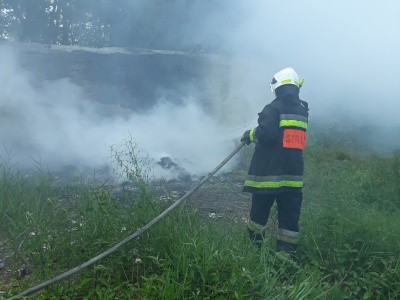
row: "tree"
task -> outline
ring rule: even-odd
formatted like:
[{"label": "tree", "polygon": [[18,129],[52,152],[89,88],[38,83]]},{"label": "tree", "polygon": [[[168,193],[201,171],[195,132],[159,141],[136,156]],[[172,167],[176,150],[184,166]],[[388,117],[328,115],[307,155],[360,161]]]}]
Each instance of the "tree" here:
[{"label": "tree", "polygon": [[207,26],[207,16],[217,8],[217,13],[227,0],[214,0],[213,5],[204,0],[95,0],[3,0],[0,4],[1,17],[0,24],[0,31],[1,37],[25,42],[34,42],[51,44],[80,45],[96,47],[113,46],[136,47],[183,50],[206,47],[205,43],[218,42],[214,32],[205,34],[203,28]]}]

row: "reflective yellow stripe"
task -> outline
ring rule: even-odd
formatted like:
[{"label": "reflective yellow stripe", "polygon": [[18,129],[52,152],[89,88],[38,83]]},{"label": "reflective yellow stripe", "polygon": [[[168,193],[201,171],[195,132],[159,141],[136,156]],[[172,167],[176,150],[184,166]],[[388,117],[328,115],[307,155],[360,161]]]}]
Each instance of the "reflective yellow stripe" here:
[{"label": "reflective yellow stripe", "polygon": [[280,116],[280,120],[295,120],[304,122],[308,123],[308,118],[306,116],[297,114],[281,114]]},{"label": "reflective yellow stripe", "polygon": [[265,176],[253,175],[247,175],[247,176],[246,180],[260,182],[271,182],[290,181],[303,181],[303,176],[301,175],[269,175]]},{"label": "reflective yellow stripe", "polygon": [[291,181],[287,180],[277,181],[267,181],[259,182],[250,180],[246,180],[244,184],[245,186],[257,188],[271,188],[290,187],[295,187],[299,188],[303,186],[303,182],[301,181]]},{"label": "reflective yellow stripe", "polygon": [[293,84],[297,86],[297,87],[301,87],[303,85],[304,81],[304,79],[297,81],[290,79],[280,80],[280,85],[289,84]]},{"label": "reflective yellow stripe", "polygon": [[249,135],[251,143],[252,142],[254,142],[254,140],[255,128],[254,128],[250,131]]},{"label": "reflective yellow stripe", "polygon": [[290,79],[285,79],[287,80],[283,80],[282,79],[281,84],[283,84],[291,83],[293,81]]},{"label": "reflective yellow stripe", "polygon": [[298,87],[302,87],[302,86],[304,83],[304,79],[303,79],[299,81],[295,81],[295,83]]},{"label": "reflective yellow stripe", "polygon": [[287,127],[291,126],[298,127],[306,129],[308,128],[308,124],[306,122],[295,120],[281,120],[279,123],[279,127]]}]

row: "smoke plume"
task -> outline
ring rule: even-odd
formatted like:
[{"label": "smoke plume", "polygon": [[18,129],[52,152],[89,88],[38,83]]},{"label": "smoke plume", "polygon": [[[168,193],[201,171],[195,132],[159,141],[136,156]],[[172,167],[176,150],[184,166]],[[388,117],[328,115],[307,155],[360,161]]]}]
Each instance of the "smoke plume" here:
[{"label": "smoke plume", "polygon": [[190,97],[183,99],[177,104],[169,102],[163,97],[159,98],[156,105],[144,112],[139,113],[111,105],[104,105],[86,97],[81,88],[66,78],[33,84],[34,75],[20,66],[18,62],[18,56],[13,49],[2,46],[0,50],[0,64],[2,68],[0,80],[3,84],[0,94],[0,133],[3,157],[24,166],[28,166],[40,162],[50,167],[61,167],[65,165],[80,165],[90,167],[98,167],[109,163],[110,146],[120,144],[131,135],[141,149],[156,161],[163,156],[169,156],[190,173],[203,173],[214,167],[230,150],[234,144],[233,140],[239,134],[231,132],[220,123],[209,116],[198,103],[198,99]]}]

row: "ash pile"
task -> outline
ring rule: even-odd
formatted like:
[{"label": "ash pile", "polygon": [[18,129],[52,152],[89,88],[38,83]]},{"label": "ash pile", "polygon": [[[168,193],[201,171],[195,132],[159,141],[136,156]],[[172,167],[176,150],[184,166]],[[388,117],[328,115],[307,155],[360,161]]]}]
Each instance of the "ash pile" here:
[{"label": "ash pile", "polygon": [[[154,197],[158,198],[162,201],[173,201],[180,198],[194,186],[200,182],[205,176],[199,176],[191,174],[182,167],[169,156],[163,156],[156,163],[156,167],[162,171],[160,176],[152,179],[149,183],[149,187],[151,192]],[[227,172],[225,173],[218,174],[208,179],[209,188],[212,189],[215,184],[224,183],[231,183],[238,187],[239,191],[242,183],[242,177],[235,172]],[[116,188],[113,193],[115,197],[120,199],[127,196],[134,197],[139,191],[139,187],[134,185],[136,184],[129,181],[125,181]]]},{"label": "ash pile", "polygon": [[188,182],[192,182],[192,177],[185,169],[181,167],[176,163],[169,156],[165,156],[160,158],[160,159],[157,163],[162,169],[167,170],[171,173],[172,179],[169,180],[173,180],[175,179],[178,181]]},{"label": "ash pile", "polygon": [[[186,193],[191,188],[193,183],[197,178],[193,176],[182,167],[172,160],[172,158],[168,156],[163,156],[157,161],[156,161],[154,166],[157,171],[157,176],[150,181],[149,184],[150,190],[153,195],[163,200],[172,200],[180,197]],[[125,181],[115,188],[113,194],[117,198],[122,198],[127,195],[134,196],[138,191],[139,187],[133,182]]]}]

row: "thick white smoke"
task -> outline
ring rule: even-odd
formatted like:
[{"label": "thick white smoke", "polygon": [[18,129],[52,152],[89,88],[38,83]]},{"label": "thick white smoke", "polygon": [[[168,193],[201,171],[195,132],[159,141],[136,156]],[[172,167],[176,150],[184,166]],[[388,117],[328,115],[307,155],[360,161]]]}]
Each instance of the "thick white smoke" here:
[{"label": "thick white smoke", "polygon": [[[392,0],[380,2],[370,1],[305,1],[274,2],[255,0],[256,1],[236,3],[236,9],[241,13],[231,32],[222,38],[225,49],[240,57],[251,57],[258,60],[257,68],[249,65],[242,70],[246,77],[264,78],[266,87],[272,75],[277,71],[288,66],[294,67],[305,82],[302,92],[303,100],[309,100],[313,116],[320,115],[333,121],[347,113],[352,118],[357,117],[389,126],[398,125],[397,116],[400,109],[398,75],[400,64],[398,57],[400,50],[400,20],[397,13],[400,8],[400,2]],[[261,85],[254,85],[256,91]]]},{"label": "thick white smoke", "polygon": [[[254,121],[255,113],[260,111],[265,103],[272,100],[273,96],[268,90],[268,85],[274,73],[285,67],[293,67],[305,81],[300,97],[310,103],[310,130],[323,131],[318,120],[340,130],[359,131],[358,138],[366,140],[373,150],[388,151],[400,148],[400,123],[398,119],[400,108],[400,88],[399,79],[400,61],[398,57],[400,50],[400,19],[398,15],[400,2],[391,0],[381,2],[356,0],[352,1],[271,1],[255,0],[253,1],[226,1],[226,7],[237,12],[227,18],[222,12],[218,22],[232,24],[231,29],[222,36],[220,46],[234,57],[231,68],[236,76],[231,77],[234,96],[242,95],[247,108],[242,112],[248,122]],[[211,33],[215,28],[207,26],[207,21],[201,29]]]},{"label": "thick white smoke", "polygon": [[[13,50],[0,48],[0,139],[3,157],[8,150],[19,163],[32,163],[32,157],[52,165],[63,164],[88,164],[92,166],[104,164],[110,154],[109,146],[119,143],[131,133],[141,147],[156,159],[163,155],[169,155],[177,159],[191,172],[204,172],[210,169],[232,149],[232,139],[237,138],[244,129],[254,127],[258,113],[273,97],[267,88],[272,76],[279,69],[289,66],[294,67],[305,81],[301,96],[310,103],[310,130],[318,117],[327,122],[338,123],[345,127],[369,125],[382,134],[373,134],[374,144],[383,144],[390,141],[392,148],[399,144],[398,134],[394,137],[384,129],[399,127],[398,121],[400,86],[398,80],[400,42],[400,19],[397,15],[399,3],[392,0],[382,2],[349,1],[269,2],[258,0],[250,1],[220,1],[219,8],[207,14],[196,8],[194,12],[200,12],[195,23],[182,27],[182,39],[188,42],[197,37],[219,36],[218,43],[221,49],[231,55],[228,61],[229,68],[226,105],[231,131],[222,125],[203,111],[195,94],[183,100],[183,105],[173,105],[160,98],[156,107],[142,115],[102,105],[85,97],[80,88],[65,79],[43,83],[39,86],[30,80],[35,75],[21,67]],[[111,109],[117,113],[103,114]]]},{"label": "thick white smoke", "polygon": [[155,160],[167,155],[178,161],[181,166],[191,173],[202,173],[213,169],[216,164],[227,155],[234,145],[233,141],[240,133],[229,133],[225,127],[206,114],[194,98],[183,99],[181,105],[172,104],[160,98],[157,105],[147,112],[139,114],[129,110],[101,104],[86,98],[80,87],[70,82],[67,78],[33,85],[31,79],[35,75],[24,69],[18,64],[18,57],[11,48],[1,47],[0,52],[0,81],[3,85],[0,89],[0,140],[2,147],[1,154],[5,160],[10,154],[13,162],[27,167],[38,161],[49,167],[61,167],[69,164],[86,166],[95,168],[110,163],[110,145],[118,145],[131,135],[142,150]]}]

